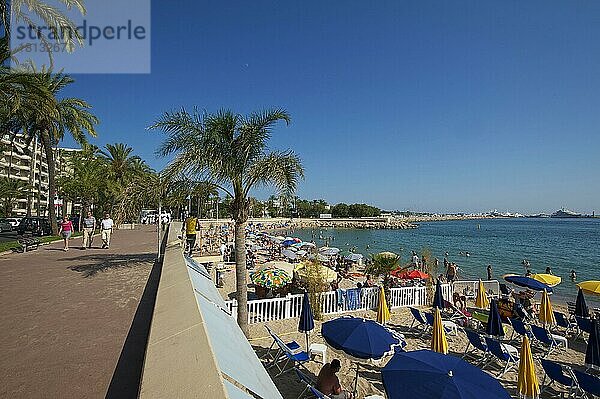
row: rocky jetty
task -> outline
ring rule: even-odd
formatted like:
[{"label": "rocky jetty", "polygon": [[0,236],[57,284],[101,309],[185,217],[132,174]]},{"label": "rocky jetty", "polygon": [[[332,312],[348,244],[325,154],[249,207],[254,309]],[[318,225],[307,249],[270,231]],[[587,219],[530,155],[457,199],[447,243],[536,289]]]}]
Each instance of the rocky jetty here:
[{"label": "rocky jetty", "polygon": [[293,228],[332,228],[355,229],[411,229],[419,227],[416,224],[405,221],[394,219],[386,219],[388,218],[379,220],[373,219],[362,220],[360,219],[305,219],[293,220],[291,223]]}]

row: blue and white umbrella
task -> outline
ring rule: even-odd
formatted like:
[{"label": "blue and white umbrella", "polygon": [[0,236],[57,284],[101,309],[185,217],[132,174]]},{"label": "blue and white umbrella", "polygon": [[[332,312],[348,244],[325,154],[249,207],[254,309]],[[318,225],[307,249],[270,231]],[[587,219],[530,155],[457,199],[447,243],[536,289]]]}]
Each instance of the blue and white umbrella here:
[{"label": "blue and white umbrella", "polygon": [[553,291],[552,287],[548,286],[548,285],[529,277],[516,275],[508,275],[503,278],[508,282],[513,283],[513,284],[536,291],[542,291],[546,290],[548,293],[552,293]]},{"label": "blue and white umbrella", "polygon": [[309,332],[314,329],[314,319],[312,310],[310,304],[308,293],[305,290],[303,298],[301,312],[298,327],[298,332],[305,333],[306,339],[306,346],[308,352],[309,344],[309,340],[308,336]]}]

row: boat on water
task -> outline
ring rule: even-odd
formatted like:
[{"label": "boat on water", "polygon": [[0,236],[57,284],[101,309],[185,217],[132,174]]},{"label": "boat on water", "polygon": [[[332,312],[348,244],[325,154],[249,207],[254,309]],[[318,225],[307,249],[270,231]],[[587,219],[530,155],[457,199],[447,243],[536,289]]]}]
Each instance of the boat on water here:
[{"label": "boat on water", "polygon": [[583,217],[583,215],[579,213],[574,212],[565,208],[562,208],[553,213],[550,217],[555,218],[578,218]]}]

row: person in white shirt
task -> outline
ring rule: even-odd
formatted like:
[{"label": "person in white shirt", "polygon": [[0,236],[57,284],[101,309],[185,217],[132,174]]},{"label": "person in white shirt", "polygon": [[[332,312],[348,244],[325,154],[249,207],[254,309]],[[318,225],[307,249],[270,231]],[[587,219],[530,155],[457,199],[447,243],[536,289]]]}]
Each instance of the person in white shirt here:
[{"label": "person in white shirt", "polygon": [[101,225],[101,237],[103,242],[102,249],[108,249],[110,245],[111,236],[113,228],[114,223],[107,212],[99,225]]}]

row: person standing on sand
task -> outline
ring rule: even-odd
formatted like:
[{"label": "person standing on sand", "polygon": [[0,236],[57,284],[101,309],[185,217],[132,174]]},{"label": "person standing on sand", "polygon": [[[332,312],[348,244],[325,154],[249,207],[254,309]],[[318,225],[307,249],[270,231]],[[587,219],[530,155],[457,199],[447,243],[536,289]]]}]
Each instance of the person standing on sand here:
[{"label": "person standing on sand", "polygon": [[105,213],[104,217],[101,221],[101,237],[103,242],[102,249],[108,249],[110,245],[111,237],[113,229],[114,223],[113,219],[111,219],[109,213]]},{"label": "person standing on sand", "polygon": [[95,232],[96,220],[90,211],[88,211],[87,216],[83,219],[82,223],[83,227],[83,245],[82,249],[91,248],[94,232]]},{"label": "person standing on sand", "polygon": [[73,225],[72,221],[69,220],[68,215],[64,215],[63,220],[60,224],[60,228],[59,233],[63,238],[64,244],[63,251],[68,251],[69,249],[68,242],[72,234],[73,230]]},{"label": "person standing on sand", "polygon": [[321,369],[318,375],[316,386],[319,391],[332,399],[352,399],[353,395],[349,392],[343,390],[340,384],[339,379],[335,373],[340,372],[341,364],[338,359],[333,359],[330,363],[326,363]]},{"label": "person standing on sand", "polygon": [[489,265],[487,267],[487,280],[492,280],[492,267],[493,266]]}]

